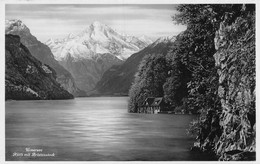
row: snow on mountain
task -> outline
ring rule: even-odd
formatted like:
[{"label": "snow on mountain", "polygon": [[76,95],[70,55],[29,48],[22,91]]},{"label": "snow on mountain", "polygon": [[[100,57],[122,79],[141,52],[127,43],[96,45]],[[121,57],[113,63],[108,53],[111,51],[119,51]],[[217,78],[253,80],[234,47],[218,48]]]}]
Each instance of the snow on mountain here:
[{"label": "snow on mountain", "polygon": [[138,39],[149,44],[153,43],[153,41],[151,39],[144,35],[143,35],[139,37],[138,38]]},{"label": "snow on mountain", "polygon": [[74,60],[79,60],[83,58],[91,58],[97,54],[103,54],[108,53],[117,57],[118,59],[123,60],[127,59],[130,55],[141,50],[152,42],[150,39],[144,36],[137,38],[138,37],[124,35],[117,32],[108,26],[97,21],[95,21],[87,28],[83,31],[76,35],[70,34],[66,37],[62,39],[57,39],[55,40],[51,39],[44,43],[50,47],[54,55],[56,60],[60,61],[65,60],[68,55],[74,58]]},{"label": "snow on mountain", "polygon": [[154,47],[159,44],[164,43],[174,42],[176,40],[176,36],[166,36],[164,37],[160,37],[154,42],[150,45],[150,46]]},{"label": "snow on mountain", "polygon": [[30,33],[30,32],[29,28],[20,20],[15,19],[11,20],[5,20],[5,33],[7,34],[11,33],[15,31],[23,31],[29,33]]}]

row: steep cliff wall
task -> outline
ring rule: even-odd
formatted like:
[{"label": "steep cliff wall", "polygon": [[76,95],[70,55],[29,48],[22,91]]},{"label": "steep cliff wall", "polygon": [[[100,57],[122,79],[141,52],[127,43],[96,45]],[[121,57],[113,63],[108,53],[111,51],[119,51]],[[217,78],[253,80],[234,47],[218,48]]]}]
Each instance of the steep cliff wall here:
[{"label": "steep cliff wall", "polygon": [[218,156],[219,160],[255,160],[255,153],[256,149],[255,142],[256,127],[255,120],[255,72],[255,15],[252,13],[243,14],[243,8],[241,15],[235,19],[235,20],[232,24],[228,23],[229,16],[226,15],[224,21],[221,22],[219,28],[216,32],[214,41],[215,43],[215,48],[217,51],[214,55],[216,67],[218,68],[219,82],[218,94],[221,99],[221,111],[211,110],[209,111],[203,124],[200,130],[200,134],[197,139],[201,142],[197,143],[202,150],[207,151],[213,151]]},{"label": "steep cliff wall", "polygon": [[86,95],[84,92],[78,89],[71,74],[56,61],[49,47],[46,45],[37,40],[37,38],[31,34],[29,29],[22,21],[18,20],[6,20],[5,25],[5,33],[7,34],[11,34],[20,36],[20,39],[21,43],[27,47],[32,55],[38,60],[45,64],[49,65],[50,67],[54,69],[57,74],[56,79],[57,82],[61,84],[61,86],[75,96],[82,96]]},{"label": "steep cliff wall", "polygon": [[57,76],[55,70],[47,65],[42,63],[34,57],[33,57],[29,51],[21,42],[19,36],[8,34],[10,35],[6,35],[5,44],[5,89],[5,95],[6,95],[5,99],[19,100],[50,99],[71,99],[74,97],[69,92],[63,89],[59,83],[55,80]]},{"label": "steep cliff wall", "polygon": [[220,155],[222,160],[238,160],[242,159],[246,152],[255,152],[255,21],[255,17],[249,15],[242,17],[238,17],[232,25],[226,25],[225,21],[221,22],[219,30],[216,32],[215,41],[215,47],[217,51],[214,56],[218,68],[219,80],[219,85],[218,94],[221,99],[222,111],[220,117],[220,125],[223,131],[218,142],[216,143],[215,148],[217,154]]}]

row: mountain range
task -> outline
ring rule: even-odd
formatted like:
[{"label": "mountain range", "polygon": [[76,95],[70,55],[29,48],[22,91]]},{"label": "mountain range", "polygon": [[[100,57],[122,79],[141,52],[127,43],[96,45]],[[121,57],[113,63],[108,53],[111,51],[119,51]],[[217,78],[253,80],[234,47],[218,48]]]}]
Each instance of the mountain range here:
[{"label": "mountain range", "polygon": [[134,79],[134,76],[138,70],[139,65],[142,60],[146,55],[151,54],[161,54],[166,55],[170,49],[171,45],[175,41],[176,37],[172,36],[173,37],[162,37],[158,39],[153,43],[148,46],[142,50],[130,56],[123,64],[119,65],[113,66],[105,72],[101,79],[97,84],[94,90],[91,94],[96,95],[128,95],[128,92],[132,83]]},{"label": "mountain range", "polygon": [[95,21],[91,25],[81,32],[75,35],[74,34],[70,34],[66,37],[62,39],[49,39],[45,44],[49,46],[53,54],[55,59],[66,69],[71,73],[75,80],[77,86],[82,90],[87,92],[91,91],[95,87],[97,83],[101,78],[104,72],[113,66],[122,64],[128,57],[137,52],[141,50],[153,42],[148,37],[144,36],[138,37],[121,34],[115,30],[108,26],[99,22]]},{"label": "mountain range", "polygon": [[56,74],[56,81],[61,84],[61,86],[75,96],[96,95],[127,95],[134,78],[135,73],[137,72],[138,66],[144,56],[148,54],[157,53],[166,54],[171,44],[175,39],[175,37],[163,37],[158,39],[154,42],[146,36],[136,37],[120,33],[108,26],[99,22],[94,22],[84,30],[75,35],[71,34],[62,39],[49,39],[46,43],[42,43],[34,36],[30,32],[29,28],[20,20],[6,20],[5,34],[9,34],[18,35],[21,39],[21,43],[27,47],[31,54],[38,60],[44,64],[49,66],[55,70]]}]

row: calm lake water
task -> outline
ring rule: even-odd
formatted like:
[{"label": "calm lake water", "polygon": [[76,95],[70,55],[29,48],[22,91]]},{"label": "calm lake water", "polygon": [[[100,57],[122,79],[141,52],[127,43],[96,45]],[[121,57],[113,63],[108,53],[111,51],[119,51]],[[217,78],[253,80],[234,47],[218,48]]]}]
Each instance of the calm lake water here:
[{"label": "calm lake water", "polygon": [[[77,161],[173,161],[178,161],[203,160],[202,156],[190,151],[192,145],[194,140],[186,134],[186,130],[189,124],[196,116],[185,115],[155,114],[135,114],[127,112],[127,97],[98,97],[96,98],[77,98],[73,100],[31,101],[8,101],[5,103],[6,107],[6,160],[24,160]],[[33,156],[33,153],[42,154],[46,156]],[[30,149],[39,149],[37,150],[28,150]]]}]

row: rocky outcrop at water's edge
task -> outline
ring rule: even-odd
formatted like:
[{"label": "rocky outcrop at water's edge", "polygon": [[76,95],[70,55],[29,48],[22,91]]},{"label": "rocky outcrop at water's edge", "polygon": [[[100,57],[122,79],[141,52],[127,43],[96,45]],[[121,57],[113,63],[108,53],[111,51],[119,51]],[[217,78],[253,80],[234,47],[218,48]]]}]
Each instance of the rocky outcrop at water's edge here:
[{"label": "rocky outcrop at water's edge", "polygon": [[218,156],[219,160],[255,160],[256,142],[255,106],[256,93],[255,84],[255,14],[238,16],[233,24],[228,25],[225,21],[221,22],[218,30],[215,35],[215,47],[217,51],[214,56],[216,66],[218,67],[219,83],[218,94],[221,100],[221,104],[222,108],[221,111],[216,111],[212,110],[208,112],[206,121],[201,129],[200,134],[198,137],[199,141],[194,145],[205,151],[213,151]]}]

